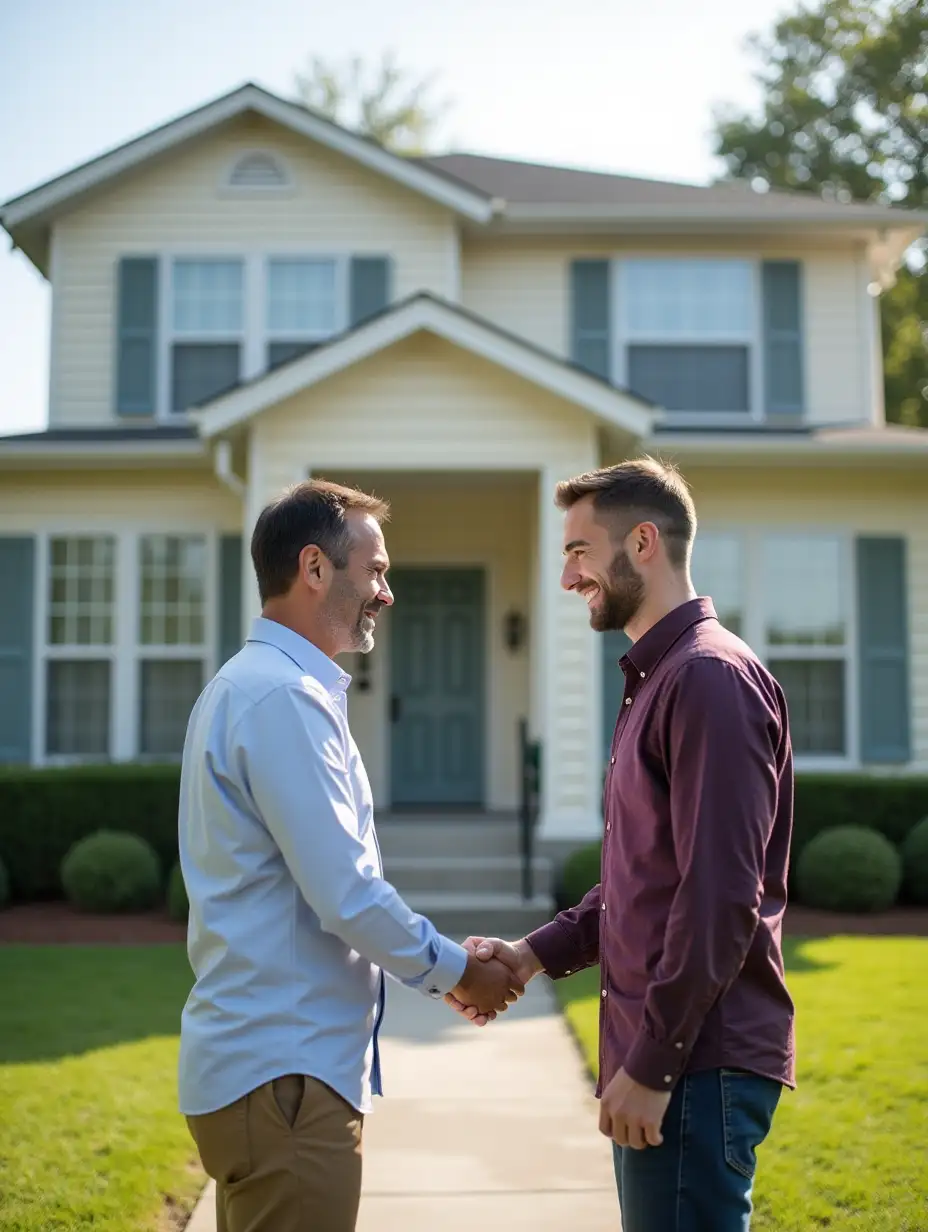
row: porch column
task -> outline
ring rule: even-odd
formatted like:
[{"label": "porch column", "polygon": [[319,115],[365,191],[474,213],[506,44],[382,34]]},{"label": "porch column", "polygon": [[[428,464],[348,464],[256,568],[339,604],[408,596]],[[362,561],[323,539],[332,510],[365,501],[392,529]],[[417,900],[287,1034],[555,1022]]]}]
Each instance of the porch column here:
[{"label": "porch column", "polygon": [[311,477],[311,471],[306,466],[290,466],[282,476],[272,465],[274,459],[265,457],[260,429],[253,426],[248,436],[247,453],[247,483],[243,509],[243,538],[242,593],[243,633],[247,636],[252,622],[262,611],[250,553],[251,538],[258,516],[266,504],[280,494],[289,483],[296,483]]},{"label": "porch column", "polygon": [[602,683],[597,637],[590,628],[587,606],[578,596],[561,590],[563,514],[553,504],[555,482],[590,468],[590,459],[580,459],[572,466],[544,467],[539,474],[537,589],[538,632],[533,669],[535,731],[542,744],[542,794],[538,837],[544,840],[581,841],[597,838],[601,832],[601,790],[602,776],[599,715],[601,709]]}]

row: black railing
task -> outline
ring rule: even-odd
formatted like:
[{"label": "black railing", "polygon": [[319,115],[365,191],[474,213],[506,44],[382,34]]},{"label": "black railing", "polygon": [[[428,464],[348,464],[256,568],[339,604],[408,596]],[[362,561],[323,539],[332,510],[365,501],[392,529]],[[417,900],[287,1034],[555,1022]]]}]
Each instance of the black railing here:
[{"label": "black railing", "polygon": [[519,760],[521,774],[520,817],[522,898],[529,902],[533,897],[533,876],[534,834],[539,811],[541,787],[541,742],[529,740],[528,722],[523,717],[518,724]]}]

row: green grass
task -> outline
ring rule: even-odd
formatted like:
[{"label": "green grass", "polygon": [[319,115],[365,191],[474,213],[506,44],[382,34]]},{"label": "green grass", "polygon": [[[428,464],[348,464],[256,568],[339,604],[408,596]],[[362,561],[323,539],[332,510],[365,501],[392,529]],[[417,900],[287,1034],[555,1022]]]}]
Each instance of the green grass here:
[{"label": "green grass", "polygon": [[0,950],[0,1222],[4,1232],[45,1232],[91,1228],[96,1232],[163,1232],[182,1223],[203,1182],[192,1141],[176,1106],[176,1071],[180,1012],[193,978],[182,946],[111,947],[3,946]]},{"label": "green grass", "polygon": [[[928,1228],[928,939],[837,937],[824,940],[787,942],[788,980],[797,1008],[798,1090],[783,1096],[769,1138],[760,1151],[755,1195],[755,1232],[926,1232]],[[594,968],[555,985],[592,1071],[596,1071],[599,1000],[598,970]]]}]

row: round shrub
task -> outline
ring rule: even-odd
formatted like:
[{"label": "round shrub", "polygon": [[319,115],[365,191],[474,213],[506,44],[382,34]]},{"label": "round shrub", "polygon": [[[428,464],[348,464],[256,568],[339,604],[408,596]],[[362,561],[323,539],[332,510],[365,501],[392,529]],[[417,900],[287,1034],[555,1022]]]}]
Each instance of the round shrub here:
[{"label": "round shrub", "polygon": [[903,866],[903,884],[905,896],[908,901],[915,904],[928,905],[928,816],[911,830],[903,843],[901,851]]},{"label": "round shrub", "polygon": [[83,911],[110,913],[146,910],[155,905],[161,897],[162,889],[161,871],[157,855],[151,845],[137,836],[121,832],[99,831],[73,844],[62,862],[61,881],[67,898],[72,905]]},{"label": "round shrub", "polygon": [[559,909],[568,909],[578,904],[590,889],[601,881],[601,843],[595,842],[579,848],[568,856],[561,870],[557,897]]},{"label": "round shrub", "polygon": [[869,913],[886,910],[896,901],[902,878],[902,861],[898,850],[877,831],[861,826],[843,826],[822,832],[809,842],[800,854],[797,867],[797,885],[799,900],[807,906],[841,912]]},{"label": "round shrub", "polygon": [[5,864],[0,859],[0,910],[8,904],[10,897],[10,885],[9,876]]},{"label": "round shrub", "polygon": [[188,898],[180,864],[176,862],[171,871],[168,884],[167,901],[167,910],[171,919],[178,922],[187,922],[189,907]]}]

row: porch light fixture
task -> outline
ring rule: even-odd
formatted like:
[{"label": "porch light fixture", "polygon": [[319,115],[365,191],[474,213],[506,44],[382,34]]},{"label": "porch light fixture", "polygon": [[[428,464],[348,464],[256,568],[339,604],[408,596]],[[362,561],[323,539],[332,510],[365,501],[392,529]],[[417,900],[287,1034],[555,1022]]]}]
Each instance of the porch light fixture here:
[{"label": "porch light fixture", "polygon": [[505,643],[510,652],[515,653],[521,648],[525,641],[527,621],[523,614],[515,610],[510,610],[504,618],[504,637]]}]

